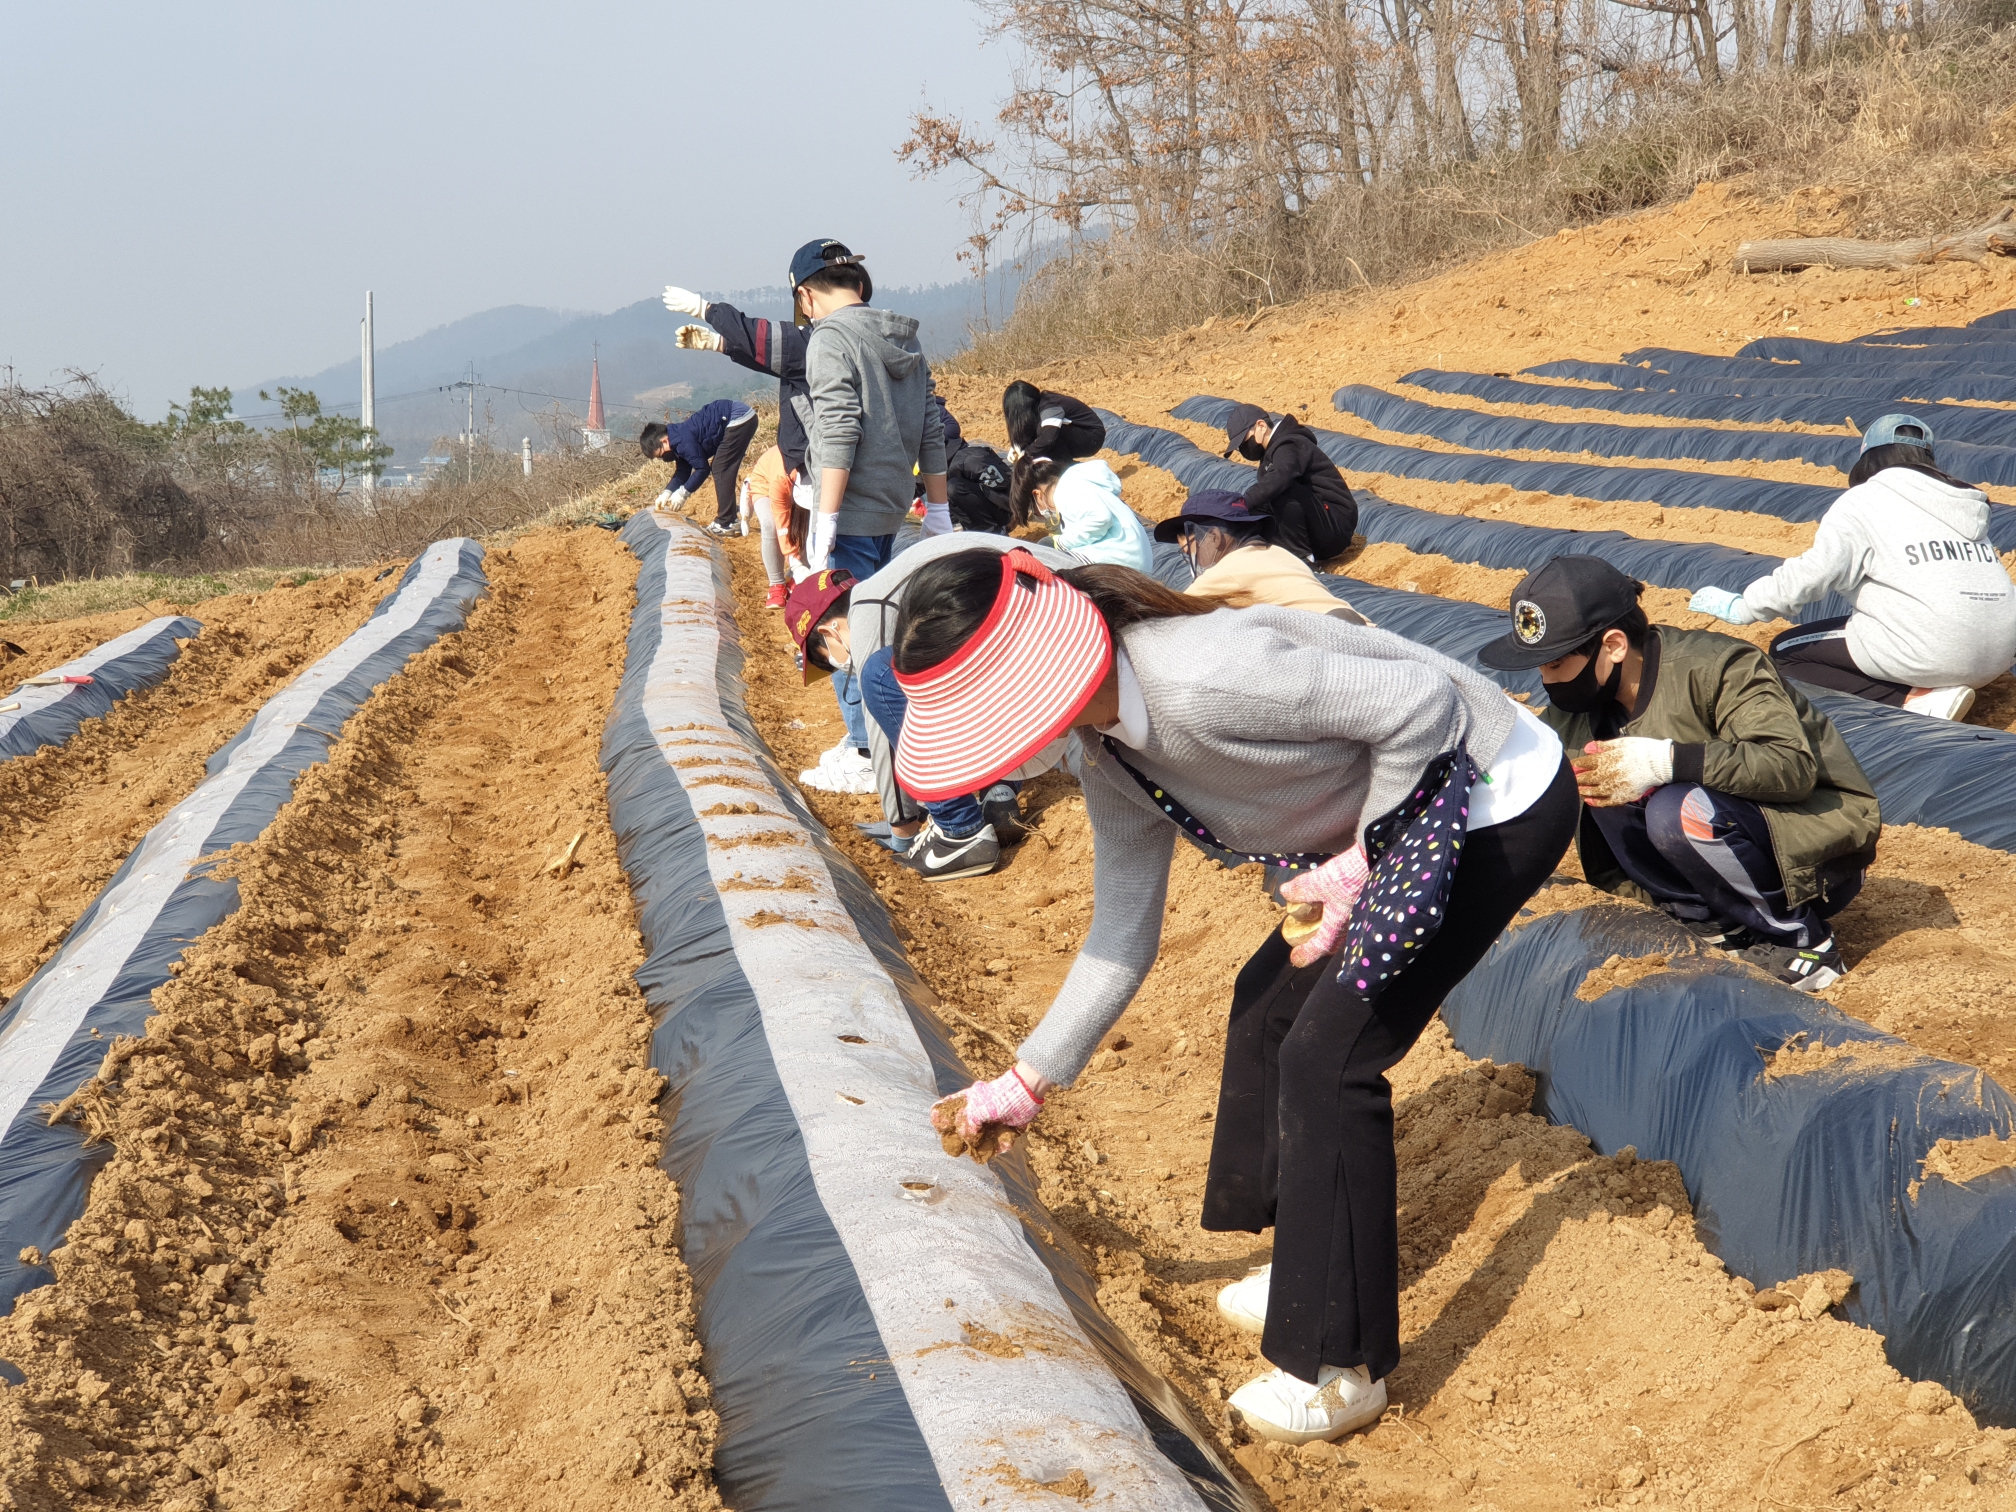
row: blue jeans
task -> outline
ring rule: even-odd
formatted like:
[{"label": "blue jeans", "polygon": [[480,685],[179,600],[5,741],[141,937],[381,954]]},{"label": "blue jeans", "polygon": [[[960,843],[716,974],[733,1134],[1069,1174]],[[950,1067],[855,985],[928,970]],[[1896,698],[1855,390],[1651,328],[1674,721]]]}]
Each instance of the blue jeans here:
[{"label": "blue jeans", "polygon": [[[828,567],[848,571],[857,582],[865,581],[891,560],[894,535],[876,536],[836,535],[829,557]],[[850,744],[856,750],[866,752],[869,746],[859,676],[852,670],[835,673],[832,682]]]},{"label": "blue jeans", "polygon": [[[894,747],[899,740],[908,700],[894,678],[891,651],[884,647],[870,656],[860,669],[860,683],[868,710]],[[987,820],[975,795],[964,795],[935,802],[918,801],[948,838],[964,838],[977,832]]]}]

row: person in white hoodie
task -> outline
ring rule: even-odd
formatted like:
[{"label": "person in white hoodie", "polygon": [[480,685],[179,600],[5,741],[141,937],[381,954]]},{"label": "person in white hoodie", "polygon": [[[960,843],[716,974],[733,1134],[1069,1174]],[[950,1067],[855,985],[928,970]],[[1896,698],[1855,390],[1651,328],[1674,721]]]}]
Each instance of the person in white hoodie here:
[{"label": "person in white hoodie", "polygon": [[1123,500],[1120,479],[1106,462],[1095,459],[1067,464],[1042,453],[1027,453],[1017,460],[1012,469],[1010,487],[1011,529],[1020,529],[1036,518],[1044,519],[1053,531],[1050,544],[1090,564],[1120,565],[1150,574],[1154,559],[1153,541],[1145,524]]},{"label": "person in white hoodie", "polygon": [[1937,470],[1930,428],[1912,416],[1892,413],[1869,425],[1846,490],[1821,519],[1812,548],[1737,592],[1711,587],[1697,591],[1689,607],[1737,625],[1793,616],[1799,607],[1837,591],[1854,605],[1850,615],[1812,621],[1778,636],[1769,647],[1774,664],[1789,678],[1936,717],[1960,720],[1974,703],[1975,690],[2010,668],[2016,657],[2016,588],[1988,535],[1990,504],[1982,492]]}]

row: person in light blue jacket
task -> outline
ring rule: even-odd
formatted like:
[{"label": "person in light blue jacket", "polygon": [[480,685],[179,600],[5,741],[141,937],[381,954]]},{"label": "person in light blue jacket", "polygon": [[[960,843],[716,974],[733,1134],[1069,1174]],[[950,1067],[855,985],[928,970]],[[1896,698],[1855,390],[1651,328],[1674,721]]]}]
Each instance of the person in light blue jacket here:
[{"label": "person in light blue jacket", "polygon": [[1120,480],[1107,463],[1094,459],[1068,464],[1044,455],[1026,454],[1014,465],[1010,490],[1011,529],[1018,529],[1038,519],[1052,531],[1050,544],[1087,562],[1123,566],[1147,573],[1153,564],[1153,540],[1145,524],[1123,500]]}]

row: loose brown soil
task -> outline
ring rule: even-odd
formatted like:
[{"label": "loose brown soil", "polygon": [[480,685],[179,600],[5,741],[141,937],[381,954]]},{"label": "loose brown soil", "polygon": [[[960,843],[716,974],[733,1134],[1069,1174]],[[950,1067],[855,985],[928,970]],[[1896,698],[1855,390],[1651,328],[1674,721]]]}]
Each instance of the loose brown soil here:
[{"label": "loose brown soil", "polygon": [[[203,779],[205,759],[241,727],[260,703],[351,632],[397,583],[365,571],[331,576],[304,587],[213,599],[191,612],[205,628],[187,642],[163,683],[127,698],[102,718],[89,721],[66,743],[0,764],[0,891],[0,998],[11,996],[56,949],[65,933],[147,830]],[[172,609],[156,606],[77,620],[8,627],[4,634],[30,652],[16,667],[52,667]]]},{"label": "loose brown soil", "polygon": [[[679,1197],[655,1165],[663,1078],[648,1068],[649,1015],[630,977],[641,957],[627,886],[615,860],[596,756],[628,629],[635,561],[611,535],[595,530],[535,533],[487,559],[495,596],[373,698],[265,836],[228,857],[243,906],[192,948],[137,1050],[78,1099],[78,1116],[105,1135],[113,1154],[54,1264],[59,1278],[0,1321],[0,1351],[28,1380],[0,1394],[0,1506],[329,1509],[407,1504],[525,1509],[717,1507],[708,1470],[715,1425],[692,1331],[691,1286],[675,1247]],[[571,870],[546,865],[583,831]]]}]

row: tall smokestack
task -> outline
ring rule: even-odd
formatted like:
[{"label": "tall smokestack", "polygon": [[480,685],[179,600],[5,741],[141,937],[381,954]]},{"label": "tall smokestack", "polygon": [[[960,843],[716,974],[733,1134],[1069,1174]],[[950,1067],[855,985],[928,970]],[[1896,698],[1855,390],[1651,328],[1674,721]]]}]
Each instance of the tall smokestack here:
[{"label": "tall smokestack", "polygon": [[[375,394],[373,294],[367,290],[362,328],[361,381],[361,422],[368,429],[375,428]],[[375,496],[376,475],[374,471],[367,470],[361,483],[367,499]]]}]

